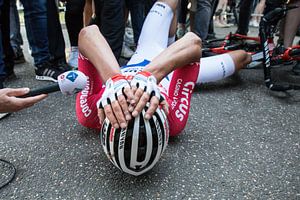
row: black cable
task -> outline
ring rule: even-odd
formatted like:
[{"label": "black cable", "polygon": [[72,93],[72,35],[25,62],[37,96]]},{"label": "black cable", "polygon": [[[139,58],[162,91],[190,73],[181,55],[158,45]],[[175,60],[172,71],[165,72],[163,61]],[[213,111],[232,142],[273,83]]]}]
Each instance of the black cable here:
[{"label": "black cable", "polygon": [[0,164],[1,162],[4,163],[9,166],[9,169],[10,167],[13,171],[11,177],[5,182],[3,183],[5,184],[0,185],[0,190],[6,186],[14,179],[16,174],[16,170],[15,166],[11,163],[5,160],[1,159],[0,160]]}]

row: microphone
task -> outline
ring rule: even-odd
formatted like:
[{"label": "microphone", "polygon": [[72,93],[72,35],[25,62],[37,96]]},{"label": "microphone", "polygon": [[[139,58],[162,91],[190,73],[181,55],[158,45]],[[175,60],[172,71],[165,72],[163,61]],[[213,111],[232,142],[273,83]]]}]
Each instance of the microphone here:
[{"label": "microphone", "polygon": [[31,90],[28,94],[21,96],[23,98],[30,97],[42,94],[46,94],[54,92],[60,91],[65,95],[71,95],[79,92],[84,89],[87,83],[87,78],[84,73],[83,73],[79,71],[72,70],[74,71],[69,71],[65,72],[58,76],[58,82],[47,86]]}]

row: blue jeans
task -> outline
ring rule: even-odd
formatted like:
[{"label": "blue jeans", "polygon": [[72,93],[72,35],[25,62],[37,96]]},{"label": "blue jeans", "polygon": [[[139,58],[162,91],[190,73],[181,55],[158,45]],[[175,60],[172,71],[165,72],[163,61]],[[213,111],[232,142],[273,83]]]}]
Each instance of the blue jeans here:
[{"label": "blue jeans", "polygon": [[197,10],[195,14],[194,31],[202,40],[205,40],[207,38],[210,20],[211,18],[211,11],[212,9],[211,0],[197,0]]},{"label": "blue jeans", "polygon": [[20,24],[18,11],[16,5],[16,0],[10,0],[10,39],[11,45],[14,50],[19,50],[21,49],[21,45],[23,45],[23,40],[20,31]]},{"label": "blue jeans", "polygon": [[[3,49],[2,42],[2,38],[1,23],[0,26],[0,82],[3,82],[3,78],[4,79],[6,74],[5,72],[5,68],[3,58]],[[1,9],[3,2],[3,0],[0,0],[0,18],[1,16]]]},{"label": "blue jeans", "polygon": [[24,8],[25,23],[27,35],[28,40],[31,47],[32,53],[32,57],[33,55],[35,65],[37,66],[46,62],[50,60],[49,48],[47,28],[47,0],[21,0],[22,3]]}]

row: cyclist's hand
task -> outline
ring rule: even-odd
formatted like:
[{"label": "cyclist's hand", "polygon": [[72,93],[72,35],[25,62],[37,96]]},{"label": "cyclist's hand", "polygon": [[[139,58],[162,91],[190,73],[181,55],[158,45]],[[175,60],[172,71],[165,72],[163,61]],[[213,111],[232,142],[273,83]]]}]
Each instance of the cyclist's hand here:
[{"label": "cyclist's hand", "polygon": [[131,84],[132,90],[134,95],[134,99],[131,102],[129,109],[132,113],[132,116],[135,117],[139,115],[148,102],[150,102],[150,105],[145,114],[145,119],[150,119],[160,104],[167,115],[168,113],[168,105],[166,101],[162,95],[161,94],[157,85],[157,81],[156,78],[149,72],[143,71],[136,74],[130,84]]},{"label": "cyclist's hand", "polygon": [[131,119],[130,111],[129,113],[127,100],[129,101],[133,99],[133,94],[131,89],[129,83],[123,75],[119,74],[107,80],[104,92],[101,97],[97,104],[98,110],[98,114],[101,125],[104,120],[106,116],[113,126],[115,128],[124,128],[127,126],[127,122]]}]

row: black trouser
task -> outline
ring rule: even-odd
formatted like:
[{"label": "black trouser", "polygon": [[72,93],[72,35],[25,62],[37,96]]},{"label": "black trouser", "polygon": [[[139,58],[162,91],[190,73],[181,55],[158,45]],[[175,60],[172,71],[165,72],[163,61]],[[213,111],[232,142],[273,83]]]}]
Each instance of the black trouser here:
[{"label": "black trouser", "polygon": [[61,26],[59,19],[59,15],[57,6],[56,5],[55,0],[47,0],[47,13],[48,21],[47,19],[48,27],[48,33],[49,47],[49,51],[51,56],[50,60],[54,62],[61,61],[65,62],[65,44]]},{"label": "black trouser", "polygon": [[9,75],[13,73],[14,63],[14,53],[12,47],[10,43],[10,0],[4,0],[3,3],[1,10],[1,16],[0,20],[2,33],[2,40],[4,57],[5,69],[6,75]]},{"label": "black trouser", "polygon": [[188,0],[181,0],[181,1],[178,7],[178,23],[185,24],[186,24],[186,20],[188,11],[187,5],[188,7]]},{"label": "black trouser", "polygon": [[212,38],[213,37],[215,36],[214,29],[214,24],[213,19],[217,6],[219,2],[219,0],[212,0],[211,2],[212,6],[212,10],[210,18],[210,22],[208,32],[208,36],[209,34]]},{"label": "black trouser", "polygon": [[145,5],[145,2],[141,0],[126,0],[126,6],[130,12],[132,25],[134,36],[134,40],[136,45],[137,44],[141,32],[145,17],[145,13],[144,9]]},{"label": "black trouser", "polygon": [[241,0],[240,3],[240,8],[238,24],[238,28],[236,32],[243,35],[247,35],[247,34],[249,30],[249,22],[251,17],[251,13],[253,8],[253,1],[255,0]]},{"label": "black trouser", "polygon": [[78,36],[80,31],[83,27],[83,13],[85,4],[85,0],[68,0],[66,4],[65,20],[68,33],[70,41],[71,46],[78,46]]},{"label": "black trouser", "polygon": [[94,1],[95,5],[95,12],[97,17],[96,22],[99,27],[101,32],[107,41],[111,48],[117,60],[118,59],[120,58],[122,48],[124,32],[125,30],[124,7],[124,0],[96,0]]}]

